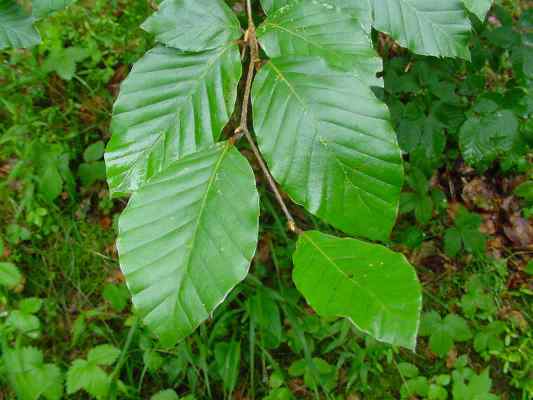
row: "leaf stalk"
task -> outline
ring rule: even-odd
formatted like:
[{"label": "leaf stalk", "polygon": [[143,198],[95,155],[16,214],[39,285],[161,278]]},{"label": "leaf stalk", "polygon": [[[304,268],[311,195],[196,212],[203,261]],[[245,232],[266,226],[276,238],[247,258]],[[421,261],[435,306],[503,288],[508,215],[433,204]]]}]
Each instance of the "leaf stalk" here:
[{"label": "leaf stalk", "polygon": [[260,61],[259,52],[259,47],[256,35],[256,28],[253,19],[251,0],[247,0],[248,29],[246,30],[244,38],[245,47],[244,52],[249,51],[250,58],[249,62],[241,111],[240,125],[235,129],[233,136],[229,139],[230,143],[234,144],[240,140],[243,136],[246,138],[268,184],[287,219],[287,226],[288,230],[299,235],[303,231],[298,227],[265,163],[257,146],[248,128],[248,117],[253,79],[255,75],[256,67]]}]

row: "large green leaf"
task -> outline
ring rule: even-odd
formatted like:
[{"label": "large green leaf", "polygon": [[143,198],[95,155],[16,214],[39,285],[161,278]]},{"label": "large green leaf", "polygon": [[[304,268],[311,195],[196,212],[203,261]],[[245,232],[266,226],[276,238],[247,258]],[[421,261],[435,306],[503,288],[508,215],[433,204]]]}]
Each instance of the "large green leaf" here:
[{"label": "large green leaf", "polygon": [[42,18],[48,16],[54,12],[62,10],[74,2],[76,0],[32,0],[32,15],[37,18]]},{"label": "large green leaf", "polygon": [[285,56],[321,56],[331,64],[342,69],[353,73],[362,81],[373,86],[383,86],[383,81],[375,75],[382,70],[382,61],[373,48],[369,34],[362,28],[362,21],[366,22],[360,10],[338,7],[339,0],[325,0],[321,2],[310,2],[306,0],[291,0],[288,5],[272,13],[258,29],[258,36],[261,46],[270,58]]},{"label": "large green leaf", "polygon": [[121,267],[133,296],[133,303],[144,317],[145,323],[167,344],[172,344],[193,332],[225,298],[231,289],[245,277],[256,248],[258,232],[259,201],[253,172],[246,160],[236,149],[227,143],[222,143],[188,156],[174,163],[152,179],[133,195],[119,222],[118,246]]},{"label": "large green leaf", "polygon": [[175,49],[159,47],[148,52],[140,61],[135,64],[131,73],[122,85],[120,95],[115,104],[111,129],[113,136],[107,147],[106,161],[109,186],[112,194],[121,195],[135,191],[148,178],[161,170],[171,162],[182,156],[210,146],[218,137],[233,112],[237,93],[237,87],[242,71],[238,47],[232,44],[221,48],[199,53],[186,53]]},{"label": "large green leaf", "polygon": [[484,21],[486,16],[492,5],[493,0],[463,0],[465,6],[468,10],[474,14],[482,21]]},{"label": "large green leaf", "polygon": [[290,0],[260,0],[261,4],[262,7],[265,12],[265,13],[269,14],[273,12],[286,5]]},{"label": "large green leaf", "polygon": [[41,40],[39,34],[33,25],[34,19],[25,13],[15,0],[0,0],[0,49],[7,48],[27,48],[39,44]]},{"label": "large green leaf", "polygon": [[278,12],[280,8],[290,5],[297,2],[302,2],[310,4],[313,3],[319,5],[323,5],[330,9],[333,7],[338,10],[340,9],[356,15],[362,28],[367,32],[370,32],[371,26],[371,5],[369,0],[324,0],[324,2],[312,2],[305,0],[261,0],[262,8],[269,16],[276,12]]},{"label": "large green leaf", "polygon": [[303,205],[310,211],[345,232],[379,240],[386,239],[394,225],[403,178],[401,155],[389,118],[387,107],[376,98],[368,86],[350,74],[342,73],[330,68],[321,58],[298,57],[275,58],[264,65],[255,80],[253,92],[254,126],[260,148],[275,178],[296,202]]},{"label": "large green leaf", "polygon": [[242,35],[240,25],[236,16],[223,0],[166,0],[161,3],[159,10],[146,20],[142,27],[147,31],[155,34],[158,41],[166,45],[188,51],[200,51],[217,48],[237,39]]},{"label": "large green leaf", "polygon": [[341,316],[348,318],[361,330],[382,341],[414,350],[415,346],[421,308],[421,288],[414,269],[401,254],[392,251],[383,246],[352,239],[342,239],[312,231],[301,234],[293,258],[294,262],[293,279],[298,289],[304,296],[309,304],[321,315],[327,317]]},{"label": "large green leaf", "polygon": [[471,27],[463,3],[459,0],[373,0],[374,28],[390,35],[403,46],[419,54],[435,56],[456,57],[470,59],[470,54],[468,48],[468,43]]}]

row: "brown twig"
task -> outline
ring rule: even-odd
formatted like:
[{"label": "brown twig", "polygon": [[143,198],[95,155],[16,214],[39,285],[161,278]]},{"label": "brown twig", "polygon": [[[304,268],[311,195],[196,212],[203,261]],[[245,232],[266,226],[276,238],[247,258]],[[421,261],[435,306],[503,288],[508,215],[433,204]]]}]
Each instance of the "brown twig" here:
[{"label": "brown twig", "polygon": [[261,156],[261,155],[248,129],[244,129],[243,132],[245,137],[249,143],[253,153],[265,177],[281,208],[287,219],[287,225],[289,230],[295,233],[301,233],[300,229],[297,225],[282,197],[282,196],[267,167]]},{"label": "brown twig", "polygon": [[234,132],[234,135],[228,140],[234,144],[245,136],[260,167],[266,179],[268,184],[287,219],[287,226],[290,231],[299,234],[301,232],[283,199],[283,198],[263,159],[259,150],[253,139],[248,127],[248,114],[250,103],[252,83],[255,73],[257,63],[260,62],[258,41],[257,41],[255,25],[253,19],[251,0],[246,0],[248,20],[248,28],[244,36],[245,46],[243,56],[248,48],[250,57],[241,112],[240,124]]}]

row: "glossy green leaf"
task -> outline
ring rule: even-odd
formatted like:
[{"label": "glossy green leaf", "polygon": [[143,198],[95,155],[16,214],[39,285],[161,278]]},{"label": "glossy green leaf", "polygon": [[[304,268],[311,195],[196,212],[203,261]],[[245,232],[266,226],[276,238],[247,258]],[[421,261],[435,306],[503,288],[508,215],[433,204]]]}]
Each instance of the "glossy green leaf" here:
[{"label": "glossy green leaf", "polygon": [[340,316],[348,318],[361,330],[382,341],[414,350],[421,308],[421,288],[414,269],[401,254],[392,251],[382,246],[353,239],[342,239],[314,231],[301,234],[293,258],[294,262],[293,279],[299,291],[303,294],[307,301],[321,316],[330,317]]},{"label": "glossy green leaf", "polygon": [[383,86],[383,80],[375,76],[382,70],[382,62],[373,48],[369,34],[363,28],[362,24],[366,22],[365,16],[357,9],[339,7],[339,0],[325,0],[321,2],[302,0],[292,0],[284,7],[272,13],[258,29],[257,33],[261,46],[270,58],[285,56],[321,56],[329,63],[341,69],[352,73],[362,81],[373,86]]},{"label": "glossy green leaf", "polygon": [[[325,6],[330,9],[334,8],[338,10],[342,9],[343,12],[347,12],[353,15],[356,15],[361,27],[368,33],[370,34],[372,18],[372,9],[370,0],[324,0],[324,2],[313,2],[313,3]],[[280,9],[298,2],[311,3],[311,2],[304,0],[261,0],[263,10],[270,16],[279,11]]]},{"label": "glossy green leaf", "polygon": [[222,48],[200,53],[185,53],[175,49],[160,47],[151,50],[135,65],[129,76],[122,85],[120,94],[115,104],[111,129],[113,134],[105,155],[109,187],[112,194],[118,196],[137,190],[143,182],[180,157],[212,145],[231,116],[236,101],[237,87],[242,71],[239,51],[237,45],[229,45]]},{"label": "glossy green leaf", "polygon": [[186,51],[200,51],[218,48],[238,39],[242,35],[240,25],[236,16],[223,0],[166,0],[161,3],[159,10],[146,20],[142,27],[145,30],[154,34],[160,43]]},{"label": "glossy green leaf", "polygon": [[245,278],[257,244],[259,205],[253,172],[246,160],[237,150],[227,143],[222,143],[179,160],[154,177],[132,196],[128,206],[120,218],[118,246],[121,267],[133,297],[133,303],[144,317],[145,323],[167,344],[175,343],[195,330],[225,298],[235,285]]},{"label": "glossy green leaf", "polygon": [[482,21],[484,21],[486,16],[492,5],[493,0],[463,0],[465,6],[468,10],[474,14]]},{"label": "glossy green leaf", "polygon": [[33,25],[34,19],[25,13],[15,0],[0,0],[0,49],[9,48],[27,48],[39,44],[41,40],[39,34]]},{"label": "glossy green leaf", "polygon": [[55,12],[62,10],[72,4],[76,0],[32,0],[32,15],[37,18],[42,18],[47,16]]},{"label": "glossy green leaf", "polygon": [[265,13],[269,14],[273,12],[286,5],[291,0],[260,0],[260,2]]},{"label": "glossy green leaf", "polygon": [[399,42],[401,46],[405,47],[418,54],[445,57],[459,57],[465,59],[470,59],[468,43],[471,27],[463,3],[459,0],[371,0],[373,4],[374,25],[376,29],[386,33]]},{"label": "glossy green leaf", "polygon": [[394,131],[390,125],[388,108],[376,98],[369,87],[350,74],[339,72],[327,66],[323,59],[315,57],[288,57],[273,59],[263,66],[254,83],[253,94],[254,126],[260,148],[275,178],[294,201],[305,206],[308,210],[345,232],[384,241],[389,235],[396,218],[403,175],[401,156]]}]

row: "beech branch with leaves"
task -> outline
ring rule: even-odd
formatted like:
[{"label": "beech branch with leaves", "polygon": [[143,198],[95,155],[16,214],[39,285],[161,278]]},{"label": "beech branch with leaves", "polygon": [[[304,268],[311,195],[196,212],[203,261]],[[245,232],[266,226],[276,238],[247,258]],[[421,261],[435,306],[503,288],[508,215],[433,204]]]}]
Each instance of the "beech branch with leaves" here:
[{"label": "beech branch with leaves", "polygon": [[[236,16],[223,0],[164,0],[142,27],[153,34],[159,44],[134,65],[114,106],[110,140],[105,155],[109,188],[113,196],[132,196],[119,221],[118,248],[121,266],[136,307],[144,321],[165,345],[171,345],[191,334],[222,303],[232,289],[246,277],[257,246],[259,230],[259,197],[254,173],[247,159],[238,150],[241,137],[246,139],[286,217],[289,230],[298,235],[292,279],[309,304],[323,317],[346,317],[361,330],[381,341],[415,350],[421,307],[421,288],[414,269],[403,256],[383,246],[358,239],[336,237],[298,227],[279,189],[294,202],[344,234],[375,241],[387,241],[396,219],[403,178],[402,156],[386,105],[375,96],[373,89],[382,86],[382,62],[374,49],[371,37],[372,27],[387,34],[413,52],[429,56],[469,58],[468,42],[471,28],[467,14],[468,10],[483,19],[491,4],[490,0],[320,0],[261,0],[259,5],[247,0],[248,26],[244,30]],[[14,1],[0,0],[0,47],[30,47],[40,41],[33,23],[36,16],[27,16]],[[242,97],[239,126],[228,139],[221,136]],[[254,22],[264,14],[253,14],[261,6],[266,16],[256,29]],[[62,5],[49,2],[50,12]],[[238,87],[243,78],[243,93],[239,96]]]}]

